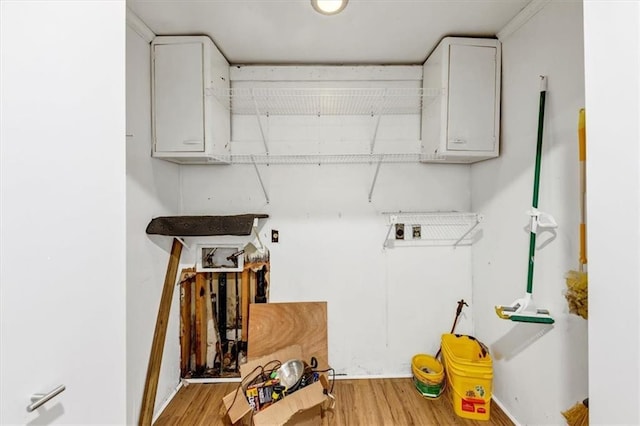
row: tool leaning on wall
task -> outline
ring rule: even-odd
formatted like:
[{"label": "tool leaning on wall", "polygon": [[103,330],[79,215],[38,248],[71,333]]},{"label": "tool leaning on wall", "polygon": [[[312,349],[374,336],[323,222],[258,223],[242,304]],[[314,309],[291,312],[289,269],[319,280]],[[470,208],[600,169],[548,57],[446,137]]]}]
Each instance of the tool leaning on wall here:
[{"label": "tool leaning on wall", "polygon": [[540,76],[541,78],[536,154],[534,180],[532,208],[529,212],[530,218],[530,233],[527,282],[526,292],[524,296],[516,300],[510,305],[499,305],[495,306],[496,313],[500,318],[518,322],[554,324],[554,320],[548,310],[537,308],[533,300],[533,276],[535,260],[536,236],[540,228],[552,229],[558,226],[552,216],[538,210],[538,201],[541,163],[545,104],[547,89],[547,76]]},{"label": "tool leaning on wall", "polygon": [[[588,286],[587,265],[586,238],[586,139],[586,114],[584,108],[579,111],[578,131],[580,172],[580,214],[581,218],[580,229],[580,242],[579,265],[578,270],[570,270],[566,275],[566,282],[567,288],[565,294],[569,307],[569,311],[574,314],[578,315],[585,319],[588,319]],[[579,402],[566,411],[562,413],[570,426],[587,426],[589,423],[589,416],[588,412],[589,402],[589,398],[585,398],[582,402]]]},{"label": "tool leaning on wall", "polygon": [[580,242],[579,265],[578,270],[571,270],[566,273],[566,282],[567,288],[565,293],[565,297],[568,303],[570,312],[580,316],[586,320],[588,317],[588,287],[587,264],[586,237],[586,117],[584,107],[579,113],[578,133],[579,147],[580,177]]}]

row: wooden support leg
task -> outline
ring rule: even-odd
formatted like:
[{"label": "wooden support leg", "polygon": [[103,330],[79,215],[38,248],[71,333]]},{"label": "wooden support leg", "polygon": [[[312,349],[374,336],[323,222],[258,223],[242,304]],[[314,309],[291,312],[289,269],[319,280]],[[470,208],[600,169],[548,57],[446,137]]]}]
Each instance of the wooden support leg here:
[{"label": "wooden support leg", "polygon": [[250,272],[249,268],[245,268],[242,273],[241,278],[241,300],[242,336],[243,347],[246,351],[246,344],[248,340],[248,327],[250,292],[249,280]]},{"label": "wooden support leg", "polygon": [[219,367],[219,375],[222,376],[223,370],[223,361],[222,342],[219,329],[218,322],[217,306],[215,293],[214,286],[214,280],[215,278],[213,273],[209,273],[209,285],[212,317],[214,337],[216,341],[215,346],[215,351],[213,363],[211,368],[215,368],[217,359]]},{"label": "wooden support leg", "polygon": [[155,401],[164,346],[172,298],[178,270],[182,248],[182,244],[174,237],[162,292],[149,361],[145,385],[139,420],[139,426],[147,426],[151,425]]},{"label": "wooden support leg", "polygon": [[206,296],[206,277],[204,273],[199,273],[196,275],[195,292],[195,318],[196,364],[195,369],[197,374],[203,374],[206,368],[207,342],[207,304],[209,304],[209,300]]},{"label": "wooden support leg", "polygon": [[181,279],[180,309],[181,319],[180,339],[181,357],[181,376],[183,379],[190,370],[191,329],[191,295],[192,279],[188,279],[185,275],[188,275],[183,272]]}]

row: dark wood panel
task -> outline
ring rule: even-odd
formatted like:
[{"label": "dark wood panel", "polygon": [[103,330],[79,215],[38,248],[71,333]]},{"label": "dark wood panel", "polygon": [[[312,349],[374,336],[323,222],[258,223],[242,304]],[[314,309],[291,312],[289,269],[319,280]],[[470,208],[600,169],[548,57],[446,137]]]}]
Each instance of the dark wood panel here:
[{"label": "dark wood panel", "polygon": [[255,218],[268,218],[267,214],[241,214],[243,215],[221,216],[174,216],[158,217],[151,220],[146,229],[146,234],[156,234],[170,236],[209,236],[232,235],[250,235]]}]

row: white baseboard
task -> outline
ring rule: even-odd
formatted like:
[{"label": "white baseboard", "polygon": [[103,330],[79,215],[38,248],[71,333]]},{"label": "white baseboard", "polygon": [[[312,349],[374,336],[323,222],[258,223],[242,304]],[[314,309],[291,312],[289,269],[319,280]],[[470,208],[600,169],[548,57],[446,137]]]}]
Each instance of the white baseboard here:
[{"label": "white baseboard", "polygon": [[517,426],[521,426],[521,425],[513,415],[506,409],[504,404],[497,398],[493,394],[492,398],[493,400],[501,409],[513,423]]},{"label": "white baseboard", "polygon": [[[397,374],[395,375],[336,375],[335,378],[337,380],[349,380],[372,379],[383,379],[406,378],[410,378],[413,376],[410,374]],[[191,379],[183,379],[184,382],[189,383],[209,384],[218,383],[236,383],[240,382],[240,378],[193,378]],[[328,373],[330,378],[332,373]]]},{"label": "white baseboard", "polygon": [[173,399],[181,388],[183,387],[183,383],[181,380],[178,385],[176,387],[164,402],[159,408],[157,413],[153,416],[152,423],[152,424],[155,423],[162,413]]},{"label": "white baseboard", "polygon": [[181,379],[188,384],[204,384],[227,383],[238,383],[241,381],[240,377],[236,377],[232,378],[201,378]]},{"label": "white baseboard", "polygon": [[362,380],[387,379],[406,378],[410,378],[413,376],[410,374],[393,374],[391,375],[337,375],[335,380]]}]

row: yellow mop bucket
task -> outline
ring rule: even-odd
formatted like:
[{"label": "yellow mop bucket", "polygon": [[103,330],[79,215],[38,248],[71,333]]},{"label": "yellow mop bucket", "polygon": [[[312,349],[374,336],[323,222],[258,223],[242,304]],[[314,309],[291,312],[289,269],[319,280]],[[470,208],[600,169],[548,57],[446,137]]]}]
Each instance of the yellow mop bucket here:
[{"label": "yellow mop bucket", "polygon": [[444,388],[444,369],[442,364],[435,357],[425,354],[417,354],[412,359],[412,369],[414,384],[419,393],[424,397],[429,398],[438,398],[441,394]]},{"label": "yellow mop bucket", "polygon": [[488,420],[490,416],[490,406],[492,391],[492,381],[493,375],[492,360],[487,347],[472,336],[445,334],[442,338],[443,358],[448,384],[450,385],[452,401],[455,413],[460,417],[477,420]]},{"label": "yellow mop bucket", "polygon": [[455,414],[462,418],[477,420],[490,420],[490,413],[492,386],[492,376],[479,377],[465,374],[450,368],[449,364],[445,361],[447,365],[447,373],[446,377],[450,387],[450,393]]},{"label": "yellow mop bucket", "polygon": [[492,359],[487,348],[484,344],[473,337],[468,335],[442,334],[442,349],[448,353],[449,357],[455,364],[460,366],[464,365],[476,368],[492,368]]}]

